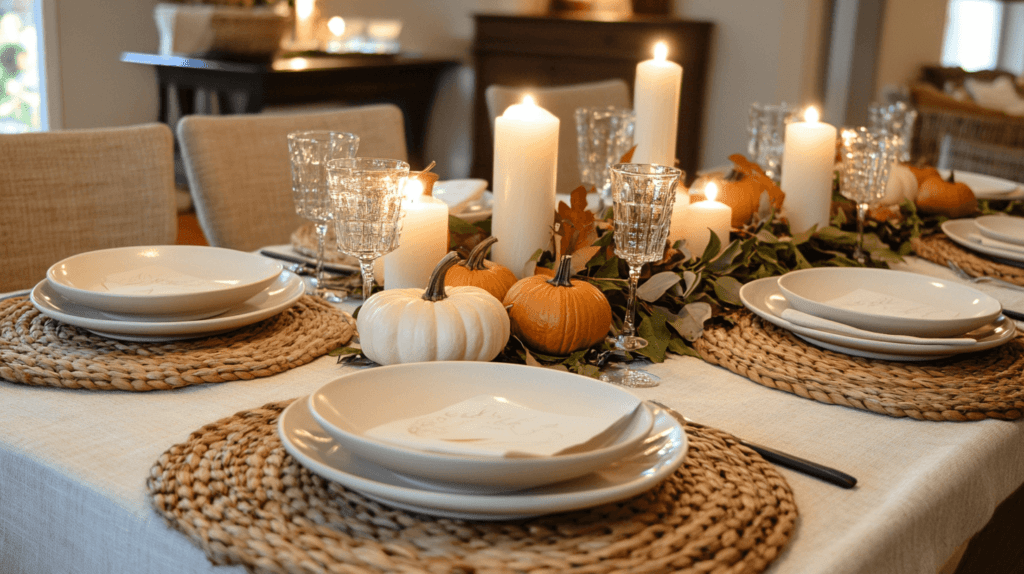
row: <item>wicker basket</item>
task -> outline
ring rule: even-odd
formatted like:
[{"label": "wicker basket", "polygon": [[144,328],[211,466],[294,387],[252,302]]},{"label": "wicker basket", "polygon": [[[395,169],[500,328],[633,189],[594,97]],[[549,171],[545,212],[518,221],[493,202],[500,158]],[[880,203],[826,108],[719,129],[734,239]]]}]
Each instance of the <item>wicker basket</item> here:
[{"label": "wicker basket", "polygon": [[269,61],[279,49],[282,39],[291,28],[293,20],[289,13],[282,13],[270,7],[260,7],[248,8],[233,6],[161,3],[156,6],[154,16],[161,36],[160,53],[167,55],[185,55],[245,61]]}]

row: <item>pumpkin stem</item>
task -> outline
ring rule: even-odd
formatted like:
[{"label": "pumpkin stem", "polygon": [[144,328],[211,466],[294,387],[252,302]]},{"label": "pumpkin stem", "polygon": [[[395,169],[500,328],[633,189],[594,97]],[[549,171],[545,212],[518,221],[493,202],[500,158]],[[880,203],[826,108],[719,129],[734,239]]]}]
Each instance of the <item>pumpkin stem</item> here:
[{"label": "pumpkin stem", "polygon": [[955,174],[954,170],[951,169],[950,171],[950,175],[947,181],[950,183],[956,183],[954,178]]},{"label": "pumpkin stem", "polygon": [[572,287],[571,278],[571,269],[572,255],[563,255],[556,270],[554,277],[546,282],[552,285],[560,287]]},{"label": "pumpkin stem", "polygon": [[731,168],[729,172],[723,179],[725,181],[732,182],[736,182],[742,180],[743,174],[734,168]]},{"label": "pumpkin stem", "polygon": [[495,236],[490,236],[479,243],[472,249],[466,260],[459,264],[470,270],[475,271],[485,270],[483,263],[487,252],[491,245],[499,241]]},{"label": "pumpkin stem", "polygon": [[422,299],[428,301],[435,302],[443,300],[447,297],[445,292],[444,279],[448,270],[459,262],[457,252],[451,251],[443,257],[432,272],[423,295]]}]

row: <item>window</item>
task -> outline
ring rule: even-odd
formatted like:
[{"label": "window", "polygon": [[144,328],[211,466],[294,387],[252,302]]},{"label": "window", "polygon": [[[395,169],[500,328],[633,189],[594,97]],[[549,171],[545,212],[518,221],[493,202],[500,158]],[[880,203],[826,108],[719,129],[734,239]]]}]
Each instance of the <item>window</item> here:
[{"label": "window", "polygon": [[36,14],[36,0],[0,0],[0,133],[16,133],[41,130],[40,59]]},{"label": "window", "polygon": [[994,0],[950,0],[947,15],[947,23],[944,37],[942,63],[946,66],[959,66],[969,71],[997,68],[1000,44],[1000,34],[1003,12],[1002,4]]}]

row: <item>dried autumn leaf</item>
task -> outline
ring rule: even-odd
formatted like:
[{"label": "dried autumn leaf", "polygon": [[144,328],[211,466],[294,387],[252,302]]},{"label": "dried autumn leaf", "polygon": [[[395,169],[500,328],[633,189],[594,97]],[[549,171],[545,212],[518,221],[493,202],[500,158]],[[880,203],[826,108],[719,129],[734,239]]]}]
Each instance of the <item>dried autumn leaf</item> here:
[{"label": "dried autumn leaf", "polygon": [[632,159],[637,147],[635,144],[629,151],[622,155],[620,159],[620,163],[631,163]]},{"label": "dried autumn leaf", "polygon": [[[598,238],[595,222],[596,222],[595,214],[587,210],[587,189],[583,186],[579,186],[570,195],[571,206],[560,201],[558,207],[557,214],[559,242],[559,258],[565,255],[572,255],[582,249],[590,248]],[[574,268],[577,263],[574,258]],[[585,260],[579,265],[585,265]],[[595,249],[591,256],[598,251]]]}]

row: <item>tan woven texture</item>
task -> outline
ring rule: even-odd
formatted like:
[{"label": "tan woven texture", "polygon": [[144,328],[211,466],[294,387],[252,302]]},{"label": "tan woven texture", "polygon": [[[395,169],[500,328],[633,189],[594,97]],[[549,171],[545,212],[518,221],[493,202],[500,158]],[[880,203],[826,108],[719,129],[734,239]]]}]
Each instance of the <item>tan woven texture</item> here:
[{"label": "tan woven texture", "polygon": [[1024,182],[1024,148],[1016,148],[958,138],[948,134],[942,139],[937,167],[941,169],[960,170],[1004,178],[1020,183]]},{"label": "tan woven texture", "polygon": [[907,363],[866,359],[820,349],[802,341],[788,331],[768,324],[745,310],[734,314],[735,326],[709,326],[695,346],[706,361],[719,365],[762,385],[823,403],[859,409],[895,417],[909,417],[921,420],[962,422],[992,418],[1010,420],[1021,418],[1024,407],[1024,340],[1020,336],[999,348],[923,363]]},{"label": "tan woven texture", "polygon": [[1001,115],[991,116],[969,111],[955,110],[918,105],[918,119],[915,129],[913,152],[915,159],[935,166],[938,160],[942,139],[948,134],[956,138],[1014,148],[1024,148],[1024,118]]},{"label": "tan woven texture", "polygon": [[46,317],[40,313],[23,297],[0,302],[0,378],[7,381],[32,385],[82,389],[138,391],[165,390],[200,384],[247,380],[270,376],[305,364],[348,342],[355,330],[350,316],[315,298],[305,296],[292,307],[275,316],[250,326],[217,336],[165,343],[132,343],[108,339]]},{"label": "tan woven texture", "polygon": [[[291,237],[291,247],[298,253],[313,258],[317,256],[318,243],[315,226],[312,222],[307,222],[294,231]],[[358,259],[352,256],[337,251],[337,241],[335,227],[329,224],[325,239],[324,261],[329,263],[356,266],[360,265]]]},{"label": "tan woven texture", "polygon": [[222,116],[186,116],[178,124],[178,133],[196,213],[203,231],[211,245],[249,251],[265,246],[288,243],[291,234],[303,221],[295,212],[291,187],[290,160],[287,145],[287,134],[294,131],[320,129],[355,133],[361,138],[357,154],[362,157],[379,157],[405,160],[407,155],[402,112],[395,105],[383,104],[310,114],[269,114]]},{"label": "tan woven texture", "polygon": [[969,274],[976,277],[983,276],[998,278],[1013,283],[1024,286],[1024,269],[992,261],[961,247],[942,234],[934,234],[929,236],[917,238],[912,241],[912,248],[917,255],[945,267],[948,261],[953,261]]},{"label": "tan woven texture", "polygon": [[43,279],[50,265],[74,254],[100,249],[125,246],[171,244],[176,240],[176,202],[173,177],[173,141],[171,131],[164,124],[150,124],[137,127],[0,135],[0,254],[3,270],[0,274],[0,292],[28,288]]},{"label": "tan woven texture", "polygon": [[657,487],[630,500],[576,512],[511,522],[472,522],[435,518],[388,508],[306,470],[285,452],[275,431],[278,416],[290,400],[239,413],[206,426],[163,454],[152,469],[148,483],[155,507],[168,522],[199,545],[213,564],[244,564],[251,572],[426,573],[559,573],[760,572],[766,568],[793,534],[797,512],[790,487],[773,467],[725,432],[688,427],[689,450],[683,466]]}]

